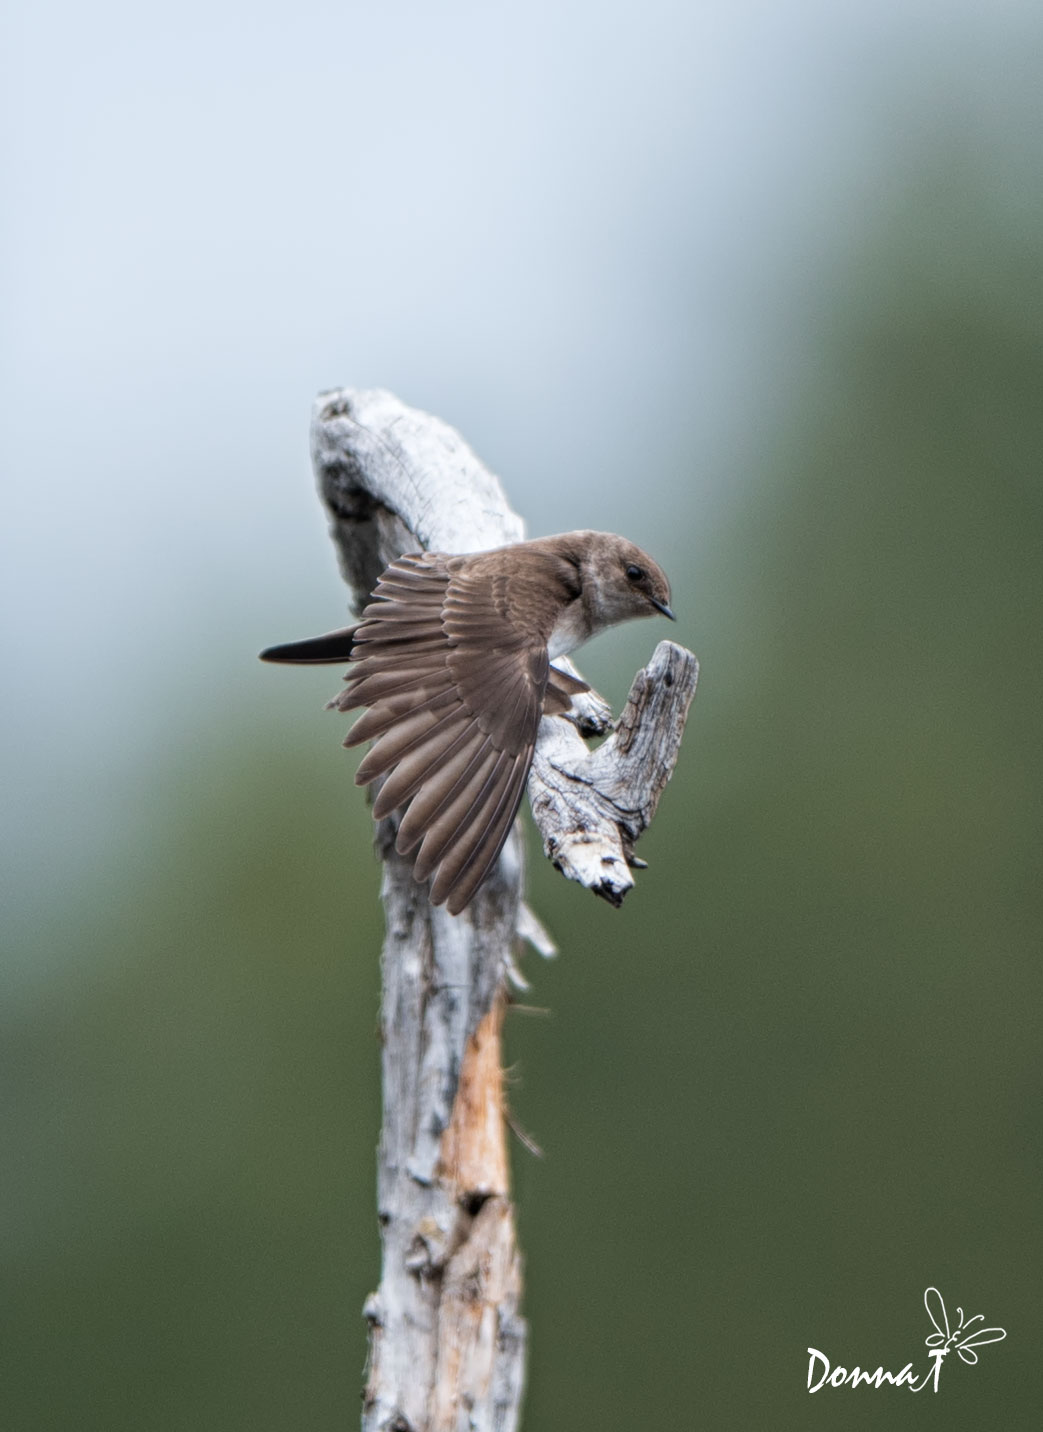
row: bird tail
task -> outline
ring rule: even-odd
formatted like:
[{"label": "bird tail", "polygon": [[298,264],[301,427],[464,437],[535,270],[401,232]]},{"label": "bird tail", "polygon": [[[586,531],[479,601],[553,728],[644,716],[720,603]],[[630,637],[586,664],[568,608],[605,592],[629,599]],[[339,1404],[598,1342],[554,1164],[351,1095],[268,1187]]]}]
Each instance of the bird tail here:
[{"label": "bird tail", "polygon": [[276,663],[305,664],[329,664],[347,661],[350,657],[358,624],[316,637],[269,647],[259,654],[261,660]]}]

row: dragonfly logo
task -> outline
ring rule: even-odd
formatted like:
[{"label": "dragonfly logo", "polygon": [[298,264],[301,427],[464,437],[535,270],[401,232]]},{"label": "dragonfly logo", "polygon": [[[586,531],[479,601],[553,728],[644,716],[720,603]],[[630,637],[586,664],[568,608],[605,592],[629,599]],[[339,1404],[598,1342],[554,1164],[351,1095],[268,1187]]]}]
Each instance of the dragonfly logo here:
[{"label": "dragonfly logo", "polygon": [[955,1327],[951,1325],[941,1293],[936,1287],[929,1287],[924,1293],[924,1305],[935,1331],[924,1339],[933,1365],[920,1377],[909,1362],[897,1374],[879,1367],[873,1372],[864,1371],[857,1366],[850,1370],[842,1366],[833,1367],[824,1353],[809,1347],[808,1392],[815,1393],[824,1387],[903,1386],[914,1393],[930,1385],[937,1394],[943,1362],[953,1348],[964,1363],[974,1366],[978,1361],[977,1348],[1005,1339],[1006,1333],[1003,1328],[978,1326],[985,1322],[982,1314],[966,1319],[962,1308],[957,1308],[958,1320]]}]

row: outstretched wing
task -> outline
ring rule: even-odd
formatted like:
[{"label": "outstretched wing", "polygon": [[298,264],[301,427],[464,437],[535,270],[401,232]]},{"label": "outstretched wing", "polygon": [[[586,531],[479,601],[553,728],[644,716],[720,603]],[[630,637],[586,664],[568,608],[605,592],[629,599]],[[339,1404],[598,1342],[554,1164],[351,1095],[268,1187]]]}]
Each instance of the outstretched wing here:
[{"label": "outstretched wing", "polygon": [[[489,567],[435,553],[402,556],[385,570],[354,634],[346,688],[334,703],[343,711],[367,707],[344,742],[348,747],[374,740],[355,777],[360,785],[385,777],[373,807],[377,819],[405,806],[396,845],[402,855],[416,851],[414,872],[418,880],[430,879],[430,899],[457,914],[467,905],[501,851],[523,795],[548,682],[549,666],[545,636],[515,622]],[[557,686],[553,704],[566,698]]]}]

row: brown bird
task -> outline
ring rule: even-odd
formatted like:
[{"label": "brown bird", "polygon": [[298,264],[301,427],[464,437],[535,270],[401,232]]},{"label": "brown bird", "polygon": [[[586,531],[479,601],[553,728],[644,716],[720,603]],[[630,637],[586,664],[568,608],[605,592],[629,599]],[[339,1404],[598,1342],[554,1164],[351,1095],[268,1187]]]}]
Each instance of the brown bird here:
[{"label": "brown bird", "polygon": [[395,846],[403,856],[415,851],[414,878],[430,881],[430,900],[456,914],[464,909],[499,856],[521,802],[542,715],[568,712],[574,695],[590,687],[550,664],[611,624],[659,613],[672,619],[669,584],[662,570],[645,552],[619,536],[591,531],[578,531],[473,554],[418,553],[401,556],[384,571],[358,624],[326,635],[264,650],[261,660],[294,663],[351,662],[346,689],[330,704],[345,712],[367,707],[343,743],[348,747],[375,740],[354,777],[359,786],[386,777],[373,805],[377,820],[404,806]]}]

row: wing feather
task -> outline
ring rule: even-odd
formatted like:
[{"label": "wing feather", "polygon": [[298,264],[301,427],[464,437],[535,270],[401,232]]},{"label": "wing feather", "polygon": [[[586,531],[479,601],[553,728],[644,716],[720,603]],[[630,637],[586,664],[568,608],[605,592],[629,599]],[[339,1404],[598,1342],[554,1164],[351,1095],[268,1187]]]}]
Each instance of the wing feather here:
[{"label": "wing feather", "polygon": [[468,728],[468,739],[453,756],[446,760],[411,800],[400,824],[396,845],[400,854],[408,854],[420,842],[427,830],[448,802],[456,798],[476,775],[478,766],[490,750],[485,736],[475,724],[471,723]]},{"label": "wing feather", "polygon": [[397,763],[382,787],[374,805],[374,814],[378,820],[413,798],[441,768],[443,762],[452,758],[467,740],[472,724],[465,720],[458,721],[446,740],[440,742],[435,750],[431,742],[411,752]]},{"label": "wing feather", "polygon": [[450,704],[459,706],[458,699],[452,689],[443,688],[426,697],[422,687],[416,694],[411,690],[399,691],[373,704],[354,724],[345,743],[354,746],[376,738],[413,713],[436,711]]},{"label": "wing feather", "polygon": [[465,907],[499,855],[517,812],[522,796],[530,762],[517,755],[500,774],[494,796],[489,802],[491,810],[485,811],[481,822],[474,822],[440,864],[437,876],[432,886],[431,897],[434,903],[448,901],[450,912],[455,914]]},{"label": "wing feather", "polygon": [[[354,633],[346,689],[334,703],[343,712],[366,707],[346,739],[346,746],[374,741],[355,775],[360,785],[385,777],[373,807],[378,819],[404,806],[396,844],[401,854],[413,853],[416,879],[429,879],[432,903],[446,903],[454,915],[464,909],[499,856],[522,798],[548,682],[549,669],[545,633],[522,627],[504,599],[504,573],[495,554],[484,554],[481,561],[418,553],[396,560],[382,575]],[[565,696],[556,682],[552,698],[558,704]]]},{"label": "wing feather", "polygon": [[466,844],[473,833],[476,839],[480,828],[480,820],[488,810],[498,805],[505,775],[511,760],[507,754],[487,744],[484,758],[464,788],[450,804],[442,810],[427,830],[415,863],[418,878],[424,879]]},{"label": "wing feather", "polygon": [[391,727],[376,741],[359,766],[356,776],[357,785],[367,784],[376,777],[385,774],[406,757],[424,747],[433,746],[428,758],[436,757],[442,745],[438,738],[448,734],[451,729],[459,724],[461,716],[457,705],[447,710],[423,708],[414,711]]}]

